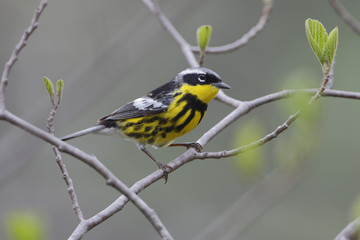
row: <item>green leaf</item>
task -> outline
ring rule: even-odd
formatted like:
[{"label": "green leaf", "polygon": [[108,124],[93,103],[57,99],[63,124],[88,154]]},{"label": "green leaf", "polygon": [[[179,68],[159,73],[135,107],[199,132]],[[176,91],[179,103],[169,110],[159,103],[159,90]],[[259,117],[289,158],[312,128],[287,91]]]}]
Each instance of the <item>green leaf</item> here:
[{"label": "green leaf", "polygon": [[323,53],[323,48],[325,44],[328,37],[326,31],[326,30],[322,24],[317,20],[309,19],[307,19],[305,23],[305,27],[308,40],[315,54],[319,60],[322,65],[325,61],[325,57]]},{"label": "green leaf", "polygon": [[207,47],[210,40],[212,29],[213,28],[209,25],[204,25],[200,27],[199,27],[197,31],[197,38],[198,46],[199,46],[202,53],[204,53],[206,48]]},{"label": "green leaf", "polygon": [[44,235],[45,229],[44,223],[41,221],[39,217],[32,213],[28,212],[12,212],[6,217],[5,222],[6,231],[9,237],[8,240],[39,240],[44,239]]},{"label": "green leaf", "polygon": [[338,29],[337,27],[332,30],[328,36],[326,30],[322,24],[319,20],[307,19],[305,22],[305,28],[307,37],[311,47],[315,55],[319,60],[322,66],[323,74],[327,75],[334,61],[336,51],[337,47],[338,37]]},{"label": "green leaf", "polygon": [[326,56],[327,56],[331,66],[335,57],[336,49],[337,51],[338,35],[338,27],[335,27],[330,33],[324,47],[324,49]]},{"label": "green leaf", "polygon": [[63,87],[64,83],[62,79],[60,79],[58,80],[56,86],[57,84],[57,97],[59,102],[60,102],[63,90]]},{"label": "green leaf", "polygon": [[42,78],[44,79],[44,82],[48,93],[52,102],[54,102],[54,88],[52,82],[46,77]]}]

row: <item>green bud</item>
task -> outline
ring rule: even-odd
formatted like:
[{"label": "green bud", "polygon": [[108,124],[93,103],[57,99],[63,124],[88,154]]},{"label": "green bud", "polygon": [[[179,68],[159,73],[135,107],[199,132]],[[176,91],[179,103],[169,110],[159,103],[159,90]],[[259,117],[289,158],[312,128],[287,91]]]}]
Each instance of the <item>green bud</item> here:
[{"label": "green bud", "polygon": [[46,77],[42,78],[44,79],[44,82],[48,93],[50,97],[51,102],[54,102],[55,95],[54,92],[54,88],[52,82]]},{"label": "green bud", "polygon": [[201,53],[204,54],[206,47],[207,47],[210,40],[212,29],[213,28],[209,25],[204,25],[200,27],[199,27],[197,31],[197,39],[198,45],[200,48]]},{"label": "green bud", "polygon": [[62,79],[60,79],[58,80],[56,86],[57,84],[57,94],[58,102],[60,102],[63,90],[63,87],[64,83]]}]

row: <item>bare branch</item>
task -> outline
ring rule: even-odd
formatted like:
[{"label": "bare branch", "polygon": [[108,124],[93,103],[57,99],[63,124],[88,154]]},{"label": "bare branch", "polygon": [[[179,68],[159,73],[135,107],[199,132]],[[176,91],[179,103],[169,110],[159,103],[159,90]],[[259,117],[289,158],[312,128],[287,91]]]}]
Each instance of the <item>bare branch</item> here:
[{"label": "bare branch", "polygon": [[216,158],[216,159],[234,156],[245,152],[261,146],[265,144],[275,138],[288,128],[296,119],[300,117],[301,113],[300,109],[297,112],[292,115],[290,115],[288,119],[282,124],[279,126],[272,132],[260,139],[247,145],[231,150],[228,151],[226,150],[218,152],[208,152],[196,153],[196,157],[197,159],[201,159]]},{"label": "bare branch", "polygon": [[[247,102],[242,102],[238,101],[239,106],[212,128],[205,133],[197,142],[204,146],[227,126],[240,117],[254,109],[265,104],[291,97],[297,94],[302,94],[313,95],[319,90],[315,89],[301,89],[299,90],[285,90],[267,95]],[[110,217],[122,209],[129,200],[123,195],[122,195],[106,208],[97,214],[87,220],[89,223],[89,227],[93,228],[104,220]],[[162,170],[157,170],[135,183],[130,189],[137,194],[155,182],[161,179],[163,175]],[[167,164],[174,169],[174,171],[183,165],[192,161],[198,158],[197,154],[194,149],[190,149]],[[351,99],[360,99],[360,92],[354,92],[335,90],[326,89],[321,96],[346,98]],[[74,237],[79,231],[76,229],[73,233]]]},{"label": "bare branch", "polygon": [[79,204],[75,190],[72,180],[69,175],[65,164],[62,160],[61,155],[59,149],[54,146],[52,146],[52,148],[56,157],[56,162],[58,165],[63,175],[63,179],[64,179],[67,186],[68,192],[70,196],[71,200],[73,204],[73,209],[77,217],[77,220],[80,222],[84,220],[84,217]]},{"label": "bare branch", "polygon": [[351,222],[336,236],[334,240],[358,240],[360,236],[360,217]]},{"label": "bare branch", "polygon": [[47,5],[48,4],[47,0],[41,0],[40,4],[36,10],[32,19],[30,25],[25,31],[22,36],[20,40],[13,50],[10,58],[5,65],[2,76],[1,80],[0,89],[0,111],[5,111],[5,97],[4,95],[6,86],[7,86],[9,74],[13,66],[17,60],[20,52],[26,46],[27,42],[27,41],[31,35],[36,29],[38,26],[38,21],[41,14]]},{"label": "bare branch", "polygon": [[[90,155],[71,145],[65,142],[64,142],[39,128],[20,118],[6,110],[0,114],[0,119],[7,121],[12,124],[21,128],[31,134],[55,146],[62,152],[68,153],[70,155],[80,160],[88,165],[98,172],[102,176],[106,179],[107,184],[112,186],[127,197],[146,217],[154,227],[155,229],[163,239],[172,239],[170,234],[163,224],[160,219],[154,211],[138,196],[132,191],[121,181],[107,168],[94,156]],[[162,170],[158,170],[162,176],[164,174]],[[87,230],[90,227],[85,226]]]},{"label": "bare branch", "polygon": [[353,17],[351,15],[344,6],[341,5],[338,0],[329,0],[330,3],[335,10],[342,19],[358,34],[360,34],[360,23]]},{"label": "bare branch", "polygon": [[177,42],[181,49],[190,66],[193,67],[198,67],[199,65],[193,53],[189,44],[176,29],[166,16],[163,14],[156,0],[142,0],[143,2],[148,8],[158,19],[167,32],[169,32],[173,39]]},{"label": "bare branch", "polygon": [[[79,222],[83,221],[84,217],[80,207],[74,187],[72,180],[69,175],[65,164],[62,160],[61,155],[59,150],[56,146],[52,145],[52,148],[56,157],[56,162],[58,165],[62,173],[63,177],[63,178],[67,186],[68,192],[70,196],[71,200],[73,204],[73,208]],[[52,108],[49,115],[48,119],[47,128],[49,133],[53,136],[54,136],[54,131],[53,122],[55,115],[60,103],[60,98],[57,98],[57,102],[51,101],[52,103]]]},{"label": "bare branch", "polygon": [[239,106],[241,103],[242,102],[238,100],[231,97],[227,95],[221,90],[220,90],[216,96],[216,99],[230,106],[235,108]]},{"label": "bare branch", "polygon": [[[191,46],[181,35],[167,18],[162,12],[156,0],[143,0],[143,2],[148,8],[158,19],[162,25],[170,34],[178,44],[180,47],[190,66],[195,67],[199,66],[199,63],[197,62],[193,52],[199,53],[200,51],[199,47],[195,46]],[[226,45],[215,47],[207,47],[206,50],[207,53],[223,53],[232,51],[236,50],[241,47],[247,43],[259,33],[265,26],[269,18],[272,8],[272,0],[264,0],[263,13],[258,22],[258,23],[239,39],[232,43]]]},{"label": "bare branch", "polygon": [[[272,8],[272,0],[263,0],[264,4],[262,12],[262,15],[259,20],[257,24],[254,26],[245,34],[239,39],[235,41],[232,43],[220,46],[212,47],[207,47],[206,49],[206,53],[218,54],[230,52],[238,49],[246,44],[253,38],[261,31],[262,31],[268,21]],[[195,46],[191,46],[192,51],[197,53],[201,52],[200,51],[199,47]]]}]

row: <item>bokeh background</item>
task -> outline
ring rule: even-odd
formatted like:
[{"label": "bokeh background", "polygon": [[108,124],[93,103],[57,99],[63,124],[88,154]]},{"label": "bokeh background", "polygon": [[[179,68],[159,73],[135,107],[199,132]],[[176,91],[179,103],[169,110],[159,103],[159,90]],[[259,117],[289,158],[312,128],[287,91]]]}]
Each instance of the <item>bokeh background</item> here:
[{"label": "bokeh background", "polygon": [[[55,120],[56,135],[61,136],[94,124],[98,118],[169,80],[188,65],[179,48],[141,1],[51,0],[41,17],[39,27],[30,39],[10,75],[6,96],[6,105],[9,110],[35,125],[45,129],[49,110],[51,106],[41,77],[47,76],[54,82],[61,77],[65,83],[63,99]],[[306,158],[310,163],[303,179],[295,189],[261,216],[245,231],[237,235],[235,239],[332,239],[351,219],[351,209],[360,191],[359,178],[359,101],[343,99],[327,98],[320,101],[320,119],[313,135],[303,140],[316,142]],[[359,73],[360,39],[338,16],[326,0],[275,0],[269,23],[258,36],[240,50],[226,54],[205,56],[205,66],[217,71],[232,88],[227,93],[234,98],[249,100],[280,90],[295,75],[310,87],[318,87],[321,77],[320,67],[311,50],[305,36],[304,22],[308,17],[319,19],[328,30],[339,26],[339,43],[336,60],[334,89],[360,91]],[[29,212],[38,217],[46,229],[46,239],[66,239],[74,229],[77,223],[67,191],[50,146],[42,141],[7,123],[0,121],[0,239],[8,239],[5,226],[12,212]],[[171,174],[168,183],[158,182],[141,193],[141,197],[155,210],[176,239],[194,239],[209,223],[232,205],[256,181],[245,178],[236,158],[219,160],[194,161]],[[237,39],[256,23],[261,14],[262,4],[261,0],[195,0],[159,0],[162,10],[190,43],[196,44],[195,32],[200,25],[209,24],[214,28],[210,45],[220,45]],[[154,171],[156,166],[132,143],[118,138],[91,135],[70,142],[85,151],[94,154],[124,182],[130,185]],[[91,216],[104,208],[118,197],[119,193],[106,185],[101,177],[86,165],[64,154],[63,158],[73,180],[85,218]],[[24,30],[28,25],[39,0],[1,0],[0,5],[0,66],[4,66]],[[84,239],[160,239],[140,212],[129,203],[122,211],[88,233]],[[272,103],[255,110],[232,125],[206,146],[204,150],[213,151],[232,148],[241,130],[248,122],[257,121],[265,133],[273,130],[288,118],[279,104]],[[215,101],[210,104],[207,116],[196,130],[180,139],[184,141],[195,140],[233,109]],[[291,130],[264,147],[262,175],[271,170],[277,162],[276,154],[272,154],[277,142],[290,136]],[[167,162],[179,155],[184,149],[150,149],[160,161]],[[355,0],[348,0],[343,3],[355,17],[360,15],[360,3]]]}]

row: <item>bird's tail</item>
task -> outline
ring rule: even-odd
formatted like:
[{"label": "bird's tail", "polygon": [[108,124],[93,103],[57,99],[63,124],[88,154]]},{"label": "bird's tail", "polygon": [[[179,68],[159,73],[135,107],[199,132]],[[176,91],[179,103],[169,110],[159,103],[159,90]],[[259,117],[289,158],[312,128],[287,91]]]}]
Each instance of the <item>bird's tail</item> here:
[{"label": "bird's tail", "polygon": [[61,140],[66,141],[70,139],[78,137],[89,134],[95,132],[96,132],[102,129],[107,128],[103,125],[96,125],[94,126],[89,128],[73,133],[61,138]]}]

